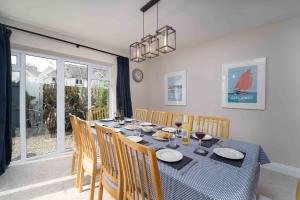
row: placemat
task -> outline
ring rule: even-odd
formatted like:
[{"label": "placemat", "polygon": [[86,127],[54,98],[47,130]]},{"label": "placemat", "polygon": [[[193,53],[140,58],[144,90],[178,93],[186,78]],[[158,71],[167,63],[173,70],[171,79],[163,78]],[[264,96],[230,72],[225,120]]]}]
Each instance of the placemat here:
[{"label": "placemat", "polygon": [[213,145],[219,141],[219,139],[215,138],[210,139],[212,140],[202,140],[201,145],[202,146],[208,148],[209,148]]},{"label": "placemat", "polygon": [[171,145],[169,144],[165,146],[168,148],[173,149],[177,149],[177,148],[181,146],[177,144],[176,143],[176,147],[169,146]]},{"label": "placemat", "polygon": [[218,154],[213,153],[210,157],[211,159],[221,162],[237,167],[241,167],[246,156],[246,153],[242,152],[244,154],[244,158],[240,160],[227,159],[217,155]]},{"label": "placemat", "polygon": [[[177,170],[180,170],[181,169],[193,160],[192,158],[185,156],[183,156],[182,160],[181,160],[177,162],[167,162],[157,159],[161,162],[164,163],[169,166]],[[165,149],[164,148],[160,148],[155,151],[157,151],[161,149]]]},{"label": "placemat", "polygon": [[143,140],[137,143],[140,143],[138,144],[146,145],[150,145],[151,143],[147,141]]}]

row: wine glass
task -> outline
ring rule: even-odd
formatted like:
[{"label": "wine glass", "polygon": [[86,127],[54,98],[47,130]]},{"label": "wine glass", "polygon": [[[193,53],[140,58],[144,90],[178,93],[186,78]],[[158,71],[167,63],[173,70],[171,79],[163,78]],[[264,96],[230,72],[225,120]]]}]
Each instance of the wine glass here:
[{"label": "wine glass", "polygon": [[180,127],[182,126],[182,118],[180,117],[176,117],[175,121],[175,125],[177,128],[176,133],[177,131],[177,137],[181,137],[181,134],[179,134]]},{"label": "wine glass", "polygon": [[198,132],[197,130],[195,134],[196,136],[199,140],[199,145],[201,145],[202,141],[202,140],[205,136],[206,134],[204,132],[200,132],[198,129]]}]

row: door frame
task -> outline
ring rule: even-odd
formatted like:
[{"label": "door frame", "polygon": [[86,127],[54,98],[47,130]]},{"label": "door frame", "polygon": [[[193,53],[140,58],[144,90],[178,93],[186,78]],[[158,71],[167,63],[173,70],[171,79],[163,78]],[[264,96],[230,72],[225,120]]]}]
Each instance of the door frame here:
[{"label": "door frame", "polygon": [[[14,161],[11,163],[16,163],[24,161],[31,160],[47,156],[51,154],[63,152],[70,150],[70,148],[65,148],[65,79],[64,81],[65,75],[64,73],[65,69],[64,63],[69,62],[78,64],[87,65],[88,73],[88,108],[92,107],[91,106],[91,80],[90,80],[92,68],[107,70],[109,74],[110,87],[109,90],[109,116],[112,116],[112,96],[113,92],[112,87],[112,67],[103,65],[66,58],[28,51],[15,49],[11,49],[11,56],[17,55],[17,64],[12,66],[12,71],[16,71],[20,72],[20,94],[19,98],[20,106],[19,104],[20,112],[20,148],[21,157],[20,160]],[[26,55],[34,56],[43,58],[56,60],[56,74],[57,100],[56,104],[57,120],[56,147],[56,151],[28,158],[27,157],[26,134]]]}]

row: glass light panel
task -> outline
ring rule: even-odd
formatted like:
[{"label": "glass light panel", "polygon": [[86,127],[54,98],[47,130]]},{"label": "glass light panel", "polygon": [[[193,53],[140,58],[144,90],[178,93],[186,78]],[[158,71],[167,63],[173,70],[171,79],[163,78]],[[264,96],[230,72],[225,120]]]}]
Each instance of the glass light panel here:
[{"label": "glass light panel", "polygon": [[151,58],[159,56],[158,46],[159,44],[158,38],[156,36],[148,35],[142,39],[142,44],[144,45],[142,51],[142,55],[147,58]]},{"label": "glass light panel", "polygon": [[157,37],[159,41],[159,49],[158,47],[159,52],[164,53],[168,53],[176,50],[176,31],[171,27],[166,25],[166,26],[163,27],[157,30]]},{"label": "glass light panel", "polygon": [[130,45],[130,60],[136,62],[141,62],[145,60],[145,58],[142,54],[142,53],[144,46],[142,43],[136,42]]}]

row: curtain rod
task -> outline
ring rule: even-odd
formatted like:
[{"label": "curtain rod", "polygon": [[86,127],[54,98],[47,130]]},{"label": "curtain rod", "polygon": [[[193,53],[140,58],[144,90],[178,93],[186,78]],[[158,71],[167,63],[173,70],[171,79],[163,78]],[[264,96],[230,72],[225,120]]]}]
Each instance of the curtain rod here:
[{"label": "curtain rod", "polygon": [[35,32],[24,29],[23,29],[16,27],[0,23],[0,25],[6,26],[8,28],[24,32],[46,38],[62,42],[67,43],[73,45],[74,45],[78,48],[81,47],[92,50],[107,54],[115,56],[122,56],[111,52],[110,52],[103,50],[98,49],[84,45],[83,45],[69,41],[54,37],[50,36]]}]

